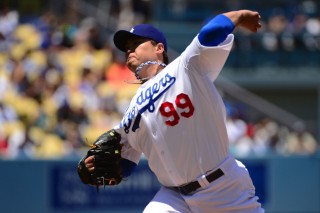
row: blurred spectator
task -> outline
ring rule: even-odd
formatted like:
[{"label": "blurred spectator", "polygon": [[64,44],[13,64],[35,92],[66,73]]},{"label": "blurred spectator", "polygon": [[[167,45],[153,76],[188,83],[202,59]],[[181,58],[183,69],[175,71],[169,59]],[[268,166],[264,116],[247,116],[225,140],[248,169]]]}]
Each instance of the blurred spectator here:
[{"label": "blurred spectator", "polygon": [[320,16],[316,17],[314,17],[307,20],[305,24],[306,32],[304,36],[303,37],[304,43],[307,49],[311,51],[319,51],[320,49]]},{"label": "blurred spectator", "polygon": [[105,73],[106,79],[109,83],[112,86],[116,89],[122,89],[124,85],[128,84],[128,82],[136,80],[134,74],[127,68],[126,63],[126,59],[123,53],[118,50],[114,50],[113,55],[113,60],[112,64],[108,67],[106,68]]},{"label": "blurred spectator", "polygon": [[50,11],[46,11],[38,18],[32,23],[36,28],[39,33],[40,33],[41,37],[41,42],[40,46],[45,49],[51,46],[51,42],[52,42],[51,38],[53,31],[55,28],[57,24],[57,19],[55,15]]},{"label": "blurred spectator", "polygon": [[299,123],[297,123],[296,125],[295,123],[295,127],[294,131],[290,132],[287,139],[286,149],[287,153],[292,154],[307,155],[316,153],[318,149],[318,145],[317,142],[313,136],[307,131],[306,130],[303,124]]},{"label": "blurred spectator", "polygon": [[149,7],[150,2],[143,0],[116,0],[114,4],[118,5],[119,11],[117,15],[118,24],[116,28],[119,29],[129,29],[133,26],[139,23],[143,23],[147,21],[149,18],[151,9]]},{"label": "blurred spectator", "polygon": [[274,15],[269,18],[267,23],[267,27],[266,31],[263,35],[262,42],[263,42],[263,46],[266,50],[273,51],[279,50],[279,49],[283,47],[285,49],[292,50],[293,48],[294,43],[291,41],[293,40],[292,35],[288,34],[291,32],[287,32],[288,24],[289,23],[287,18],[280,9],[275,9],[277,10]]},{"label": "blurred spectator", "polygon": [[15,29],[19,23],[18,24],[19,19],[19,15],[17,11],[11,9],[5,5],[4,5],[0,7],[0,33],[5,39],[10,37],[10,36]]}]

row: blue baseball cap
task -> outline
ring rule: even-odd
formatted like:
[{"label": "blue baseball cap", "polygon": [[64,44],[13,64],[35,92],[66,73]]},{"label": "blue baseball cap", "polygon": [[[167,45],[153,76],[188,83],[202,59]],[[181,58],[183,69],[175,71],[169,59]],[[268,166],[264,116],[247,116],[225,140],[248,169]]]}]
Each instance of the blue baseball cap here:
[{"label": "blue baseball cap", "polygon": [[153,40],[158,43],[162,43],[164,46],[165,51],[167,51],[167,44],[166,39],[163,33],[153,26],[149,24],[140,24],[135,26],[129,31],[123,30],[121,30],[117,31],[114,36],[113,39],[115,46],[122,51],[125,52],[127,51],[125,47],[126,43],[131,39],[138,38],[144,38]]}]

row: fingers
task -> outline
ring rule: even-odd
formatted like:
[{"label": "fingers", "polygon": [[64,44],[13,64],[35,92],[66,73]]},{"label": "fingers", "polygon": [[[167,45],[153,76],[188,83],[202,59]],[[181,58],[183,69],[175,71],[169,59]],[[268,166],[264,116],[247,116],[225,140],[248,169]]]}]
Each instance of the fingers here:
[{"label": "fingers", "polygon": [[258,12],[258,18],[257,23],[258,21],[257,26],[257,28],[261,28],[261,25],[262,27],[260,20],[261,22],[261,16]]},{"label": "fingers", "polygon": [[247,18],[248,24],[252,27],[248,29],[252,30],[250,31],[256,32],[260,27],[261,29],[261,22],[260,24],[261,16],[262,15],[258,14],[260,13],[255,11],[253,12],[249,15],[248,16],[248,20]]},{"label": "fingers", "polygon": [[262,26],[260,20],[261,22],[261,15],[257,12],[253,12],[249,11],[251,12],[247,12],[242,24],[242,26],[246,28],[252,32],[257,32],[259,28],[263,27]]},{"label": "fingers", "polygon": [[261,28],[261,23],[258,21],[257,21],[252,28],[251,31],[255,32],[259,31],[257,30]]},{"label": "fingers", "polygon": [[257,14],[257,27],[258,29],[262,27],[260,26],[262,26],[260,20],[261,22],[261,16],[258,12]]},{"label": "fingers", "polygon": [[86,158],[84,162],[85,162],[85,164],[89,163],[93,163],[94,161],[94,156],[92,156],[94,155],[90,156],[87,158]]},{"label": "fingers", "polygon": [[85,162],[85,165],[89,172],[90,172],[94,171],[95,167],[94,169],[94,156],[89,156],[91,157],[86,158],[84,162]]}]

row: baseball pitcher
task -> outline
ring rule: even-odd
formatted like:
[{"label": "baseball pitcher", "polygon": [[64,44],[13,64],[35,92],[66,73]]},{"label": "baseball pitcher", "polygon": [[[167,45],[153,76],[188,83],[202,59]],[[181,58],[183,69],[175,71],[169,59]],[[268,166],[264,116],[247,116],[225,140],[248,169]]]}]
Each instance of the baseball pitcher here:
[{"label": "baseball pitcher", "polygon": [[[241,27],[255,33],[261,26],[259,12],[247,10],[240,10],[220,14],[215,17],[204,26],[178,58],[168,64],[166,39],[163,33],[153,26],[148,24],[141,24],[133,27],[130,31],[122,30],[115,33],[114,40],[116,47],[125,53],[127,66],[134,73],[141,84],[130,104],[120,124],[112,130],[99,137],[93,148],[100,148],[104,151],[94,150],[81,160],[79,172],[86,184],[99,185],[111,185],[118,184],[123,177],[128,177],[144,153],[150,167],[162,185],[161,189],[144,209],[144,213],[220,213],[224,212],[241,213],[256,213],[264,212],[255,193],[255,189],[248,171],[244,165],[230,154],[226,126],[226,111],[223,101],[214,84],[217,77],[221,71],[231,50],[234,39],[233,30],[237,27]],[[111,144],[117,148],[110,149]],[[116,164],[109,163],[116,160]]]}]

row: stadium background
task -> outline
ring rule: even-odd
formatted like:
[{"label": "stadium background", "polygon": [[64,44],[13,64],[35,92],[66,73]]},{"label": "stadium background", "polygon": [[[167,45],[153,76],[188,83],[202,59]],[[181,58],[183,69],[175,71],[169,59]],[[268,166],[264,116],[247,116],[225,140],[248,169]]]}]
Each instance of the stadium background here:
[{"label": "stadium background", "polygon": [[234,48],[216,84],[224,98],[228,114],[228,130],[231,151],[247,164],[257,188],[257,193],[267,212],[278,213],[320,213],[320,157],[319,153],[320,125],[320,4],[319,0],[275,0],[261,1],[245,0],[241,1],[195,0],[72,0],[68,1],[56,0],[1,0],[0,5],[0,212],[71,212],[140,212],[159,186],[143,159],[134,175],[121,186],[104,189],[98,195],[93,187],[85,186],[80,183],[76,173],[77,162],[95,138],[118,122],[137,86],[123,82],[134,78],[124,66],[123,55],[113,48],[112,35],[116,29],[130,29],[133,24],[145,22],[152,23],[161,28],[168,38],[170,59],[177,57],[209,18],[221,12],[245,8],[260,11],[264,27],[255,35],[237,29]]}]

